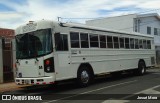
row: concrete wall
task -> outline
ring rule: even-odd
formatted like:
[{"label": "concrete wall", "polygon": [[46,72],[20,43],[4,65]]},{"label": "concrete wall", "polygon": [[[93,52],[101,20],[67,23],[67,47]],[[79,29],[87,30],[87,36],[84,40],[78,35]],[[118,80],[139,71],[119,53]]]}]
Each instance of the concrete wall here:
[{"label": "concrete wall", "polygon": [[0,83],[3,83],[3,61],[2,48],[2,38],[0,38]]},{"label": "concrete wall", "polygon": [[93,26],[95,26],[105,28],[111,29],[122,30],[130,32],[133,31],[133,25],[134,23],[133,24],[134,20],[132,19],[136,17],[136,14],[132,14],[130,15],[126,15],[114,17],[110,17],[101,19],[98,19],[86,21],[86,25]]}]

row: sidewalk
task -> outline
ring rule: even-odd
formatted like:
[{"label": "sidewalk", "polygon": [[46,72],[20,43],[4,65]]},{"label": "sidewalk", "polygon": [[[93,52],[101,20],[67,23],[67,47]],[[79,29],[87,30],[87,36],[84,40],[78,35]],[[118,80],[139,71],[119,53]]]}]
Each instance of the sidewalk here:
[{"label": "sidewalk", "polygon": [[7,92],[8,91],[21,90],[24,88],[21,88],[27,86],[25,85],[18,85],[14,82],[9,82],[11,83],[4,83],[0,84],[0,93]]}]

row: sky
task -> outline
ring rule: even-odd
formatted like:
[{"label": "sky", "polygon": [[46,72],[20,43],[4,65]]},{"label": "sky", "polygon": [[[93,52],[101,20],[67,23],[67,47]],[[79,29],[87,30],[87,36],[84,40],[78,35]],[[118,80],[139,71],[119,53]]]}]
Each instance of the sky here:
[{"label": "sky", "polygon": [[[52,20],[57,21],[58,19],[56,18],[60,17],[65,18],[60,21],[67,22],[76,22],[83,23],[90,18],[90,19],[94,19],[102,17],[109,17],[114,16],[125,15],[135,13],[160,13],[160,8],[159,3],[160,5],[160,0],[0,0],[0,28],[5,28],[14,29],[21,25],[28,23],[30,21],[35,21],[44,19],[45,20]],[[76,17],[77,19],[72,19]],[[69,19],[65,19],[66,18],[71,18]],[[80,19],[79,20],[78,18],[82,18]]]}]

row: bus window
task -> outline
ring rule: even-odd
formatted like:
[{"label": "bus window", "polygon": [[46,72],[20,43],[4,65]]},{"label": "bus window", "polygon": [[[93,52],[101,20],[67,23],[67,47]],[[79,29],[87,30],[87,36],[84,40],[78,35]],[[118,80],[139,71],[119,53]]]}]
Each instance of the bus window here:
[{"label": "bus window", "polygon": [[143,49],[142,40],[139,40],[139,49]]},{"label": "bus window", "polygon": [[125,48],[128,49],[130,48],[129,43],[129,38],[125,38]]},{"label": "bus window", "polygon": [[88,39],[88,34],[86,33],[80,33],[81,43],[81,48],[89,48]]},{"label": "bus window", "polygon": [[134,45],[135,47],[134,42],[134,38],[130,38],[130,48],[133,49],[134,49]]},{"label": "bus window", "polygon": [[149,40],[147,40],[147,49],[151,49],[151,41]]},{"label": "bus window", "polygon": [[56,33],[55,36],[55,46],[57,51],[68,51],[68,39],[66,34],[64,34]]},{"label": "bus window", "polygon": [[114,48],[119,48],[119,41],[118,37],[113,37],[114,44]]},{"label": "bus window", "polygon": [[138,43],[138,39],[135,39],[135,49],[139,49]]},{"label": "bus window", "polygon": [[71,44],[71,48],[79,48],[80,47],[79,40],[79,33],[77,32],[71,32],[70,34]]},{"label": "bus window", "polygon": [[112,36],[107,36],[107,47],[109,48],[113,48],[113,43]]},{"label": "bus window", "polygon": [[124,48],[124,38],[122,36],[120,39],[119,37],[120,43],[120,48]]},{"label": "bus window", "polygon": [[99,47],[98,36],[97,34],[91,34],[90,37],[90,47]]},{"label": "bus window", "polygon": [[143,40],[143,48],[146,49],[147,49],[147,44],[146,40]]},{"label": "bus window", "polygon": [[100,41],[100,48],[106,48],[106,36],[102,35],[99,35]]}]

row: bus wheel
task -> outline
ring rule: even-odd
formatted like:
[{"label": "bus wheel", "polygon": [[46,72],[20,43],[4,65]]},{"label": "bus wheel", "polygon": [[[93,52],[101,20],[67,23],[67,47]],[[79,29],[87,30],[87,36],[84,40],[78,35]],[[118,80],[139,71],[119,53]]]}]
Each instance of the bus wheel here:
[{"label": "bus wheel", "polygon": [[142,61],[140,61],[138,65],[138,68],[136,74],[139,75],[144,75],[146,72],[146,67],[144,62]]},{"label": "bus wheel", "polygon": [[86,67],[88,66],[84,66],[82,67],[78,70],[77,77],[77,81],[80,87],[85,87],[89,85],[91,82],[92,78],[91,74],[92,75],[88,68]]}]

